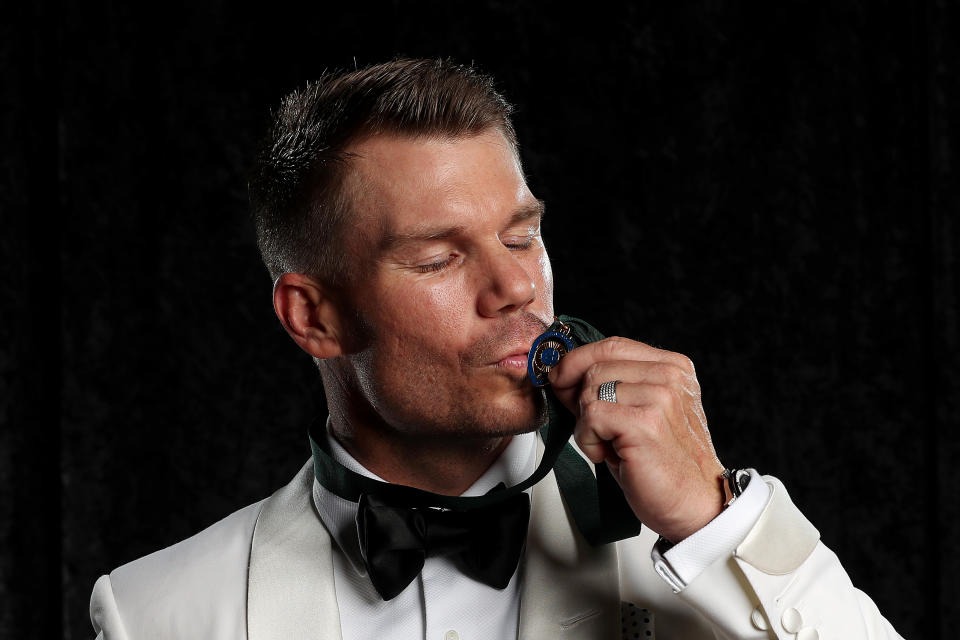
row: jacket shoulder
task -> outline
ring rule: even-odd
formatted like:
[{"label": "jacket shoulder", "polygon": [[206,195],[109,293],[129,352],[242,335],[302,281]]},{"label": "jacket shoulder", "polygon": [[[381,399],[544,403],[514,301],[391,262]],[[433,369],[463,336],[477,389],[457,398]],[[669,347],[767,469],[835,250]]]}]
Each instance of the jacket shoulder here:
[{"label": "jacket shoulder", "polygon": [[[233,639],[246,637],[246,603],[247,573],[253,532],[264,501],[260,501],[235,512],[188,539],[123,565],[98,581],[91,600],[91,613],[95,630],[103,633],[105,638],[176,638]],[[103,628],[120,624],[123,629]]]}]

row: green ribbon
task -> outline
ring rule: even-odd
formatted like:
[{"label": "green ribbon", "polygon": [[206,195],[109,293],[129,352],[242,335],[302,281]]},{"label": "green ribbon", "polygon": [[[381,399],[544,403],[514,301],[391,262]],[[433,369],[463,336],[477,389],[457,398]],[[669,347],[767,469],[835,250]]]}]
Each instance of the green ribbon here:
[{"label": "green ribbon", "polygon": [[[335,460],[328,449],[324,420],[317,419],[310,427],[310,437],[315,476],[323,487],[342,498],[356,503],[364,492],[374,494],[412,506],[429,506],[458,510],[467,510],[487,506],[507,499],[536,484],[553,469],[560,491],[572,514],[577,527],[590,544],[595,546],[634,536],[640,532],[641,524],[634,515],[606,464],[595,465],[595,477],[587,463],[568,442],[574,431],[575,418],[556,398],[552,390],[547,389],[548,424],[539,431],[544,442],[544,452],[540,463],[532,475],[517,485],[480,496],[444,496],[408,486],[381,482],[353,472]],[[559,321],[571,328],[571,336],[578,346],[603,339],[603,335],[586,322],[569,316],[559,316]]]}]

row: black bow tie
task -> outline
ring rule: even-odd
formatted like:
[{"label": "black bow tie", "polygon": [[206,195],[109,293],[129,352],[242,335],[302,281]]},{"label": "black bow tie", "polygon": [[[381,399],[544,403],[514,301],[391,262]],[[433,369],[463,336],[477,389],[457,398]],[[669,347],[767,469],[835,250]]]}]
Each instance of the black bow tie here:
[{"label": "black bow tie", "polygon": [[467,511],[423,506],[410,507],[393,504],[375,495],[365,494],[360,497],[356,519],[362,556],[372,583],[384,600],[389,600],[401,593],[420,572],[427,556],[449,555],[464,574],[497,589],[505,589],[516,569],[523,549],[530,512],[529,496],[525,493],[518,493],[501,502]]}]

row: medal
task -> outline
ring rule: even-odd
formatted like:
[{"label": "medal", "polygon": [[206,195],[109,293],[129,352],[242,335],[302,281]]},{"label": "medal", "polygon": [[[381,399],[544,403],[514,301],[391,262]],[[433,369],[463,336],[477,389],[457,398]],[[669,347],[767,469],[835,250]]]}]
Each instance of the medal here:
[{"label": "medal", "polygon": [[528,355],[528,373],[532,384],[536,387],[542,387],[550,383],[547,376],[551,369],[559,363],[560,359],[576,346],[570,336],[570,327],[562,322],[557,318],[552,326],[544,333],[535,339]]}]

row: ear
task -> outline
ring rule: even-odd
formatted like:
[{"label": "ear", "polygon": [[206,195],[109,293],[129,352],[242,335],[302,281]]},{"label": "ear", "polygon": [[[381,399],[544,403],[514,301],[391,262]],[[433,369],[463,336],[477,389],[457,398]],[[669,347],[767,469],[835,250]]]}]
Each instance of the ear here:
[{"label": "ear", "polygon": [[278,278],[274,285],[273,296],[274,309],[281,323],[291,337],[305,352],[319,359],[325,359],[340,355],[344,352],[342,324],[339,310],[331,291],[317,280],[307,275],[298,273],[285,273]]}]

